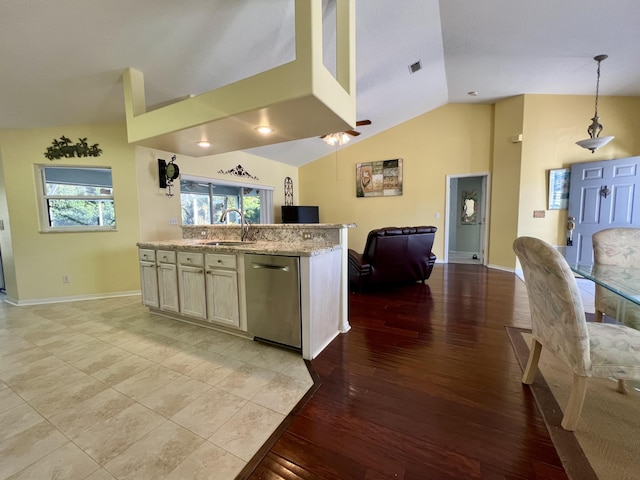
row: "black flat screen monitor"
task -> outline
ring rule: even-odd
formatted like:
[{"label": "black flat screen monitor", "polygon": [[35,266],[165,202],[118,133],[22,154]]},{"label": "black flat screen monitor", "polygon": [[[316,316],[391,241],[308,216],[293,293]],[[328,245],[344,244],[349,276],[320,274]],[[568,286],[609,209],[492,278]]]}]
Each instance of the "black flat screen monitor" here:
[{"label": "black flat screen monitor", "polygon": [[301,223],[306,224],[319,223],[319,206],[282,206],[282,223]]}]

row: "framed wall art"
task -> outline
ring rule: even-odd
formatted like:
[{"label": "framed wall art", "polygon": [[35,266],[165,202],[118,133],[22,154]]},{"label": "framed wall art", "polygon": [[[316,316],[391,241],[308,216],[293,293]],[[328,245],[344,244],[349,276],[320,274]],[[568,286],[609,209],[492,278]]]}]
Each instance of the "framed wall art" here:
[{"label": "framed wall art", "polygon": [[549,170],[548,204],[548,210],[568,209],[570,174],[570,168],[563,168],[561,169],[553,169]]},{"label": "framed wall art", "polygon": [[387,160],[361,163],[356,164],[356,197],[362,197],[395,196],[402,195],[403,177],[403,172],[402,159]]}]

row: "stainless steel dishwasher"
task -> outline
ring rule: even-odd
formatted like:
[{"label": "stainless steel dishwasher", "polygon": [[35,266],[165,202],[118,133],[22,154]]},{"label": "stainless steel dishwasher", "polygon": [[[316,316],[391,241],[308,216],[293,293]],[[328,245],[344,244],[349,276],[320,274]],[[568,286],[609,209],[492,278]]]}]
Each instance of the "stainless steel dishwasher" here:
[{"label": "stainless steel dishwasher", "polygon": [[275,255],[245,254],[245,278],[247,309],[247,331],[257,339],[301,350],[300,280],[299,275],[299,257],[294,257]]}]

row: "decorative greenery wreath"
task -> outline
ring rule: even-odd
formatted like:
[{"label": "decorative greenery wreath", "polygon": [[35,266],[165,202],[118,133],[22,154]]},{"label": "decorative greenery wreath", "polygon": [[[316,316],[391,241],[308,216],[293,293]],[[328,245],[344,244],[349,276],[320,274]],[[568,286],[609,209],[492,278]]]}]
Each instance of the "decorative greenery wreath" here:
[{"label": "decorative greenery wreath", "polygon": [[79,138],[79,143],[72,144],[70,139],[62,135],[59,140],[54,139],[51,146],[47,148],[47,150],[43,155],[50,160],[63,158],[82,157],[99,157],[102,153],[102,149],[100,149],[98,144],[96,144],[89,146],[87,142],[87,138]]}]

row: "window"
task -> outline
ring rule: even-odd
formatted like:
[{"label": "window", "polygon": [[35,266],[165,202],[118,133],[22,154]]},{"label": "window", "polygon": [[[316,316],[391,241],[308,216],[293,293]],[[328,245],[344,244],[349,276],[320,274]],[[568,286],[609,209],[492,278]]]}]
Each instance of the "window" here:
[{"label": "window", "polygon": [[37,166],[41,187],[40,217],[43,230],[48,231],[97,230],[112,230],[116,228],[112,176],[110,168],[81,167],[53,167]]},{"label": "window", "polygon": [[182,177],[180,182],[182,213],[182,225],[219,224],[223,223],[230,224],[240,224],[240,215],[231,211],[226,217],[225,222],[220,222],[220,217],[225,210],[232,208],[240,210],[249,223],[272,223],[273,219],[272,206],[272,190],[261,186],[234,184],[216,180],[189,178]]}]

